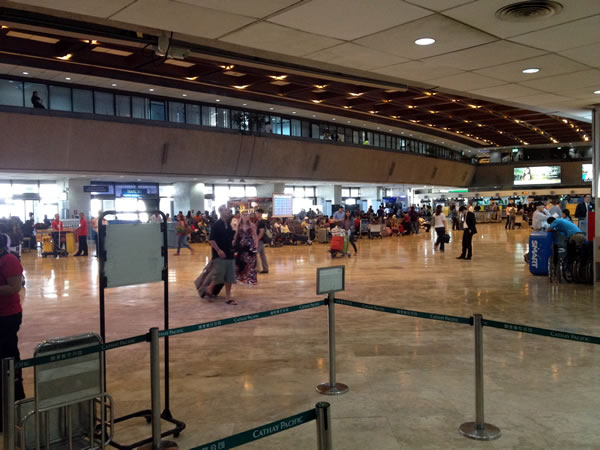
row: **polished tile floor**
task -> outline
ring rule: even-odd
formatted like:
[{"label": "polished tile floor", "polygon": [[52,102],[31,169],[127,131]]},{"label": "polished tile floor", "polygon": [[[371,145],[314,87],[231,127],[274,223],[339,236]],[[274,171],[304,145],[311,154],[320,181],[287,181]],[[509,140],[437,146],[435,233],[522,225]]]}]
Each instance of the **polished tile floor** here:
[{"label": "polished tile floor", "polygon": [[[327,380],[327,312],[324,307],[197,332],[171,338],[171,411],[188,426],[179,438],[180,448],[188,448],[309,409],[318,401],[327,400],[332,404],[334,442],[336,449],[464,448],[599,448],[600,348],[593,345],[485,328],[486,420],[503,430],[503,436],[495,442],[475,442],[458,435],[458,425],[474,419],[473,330],[468,326],[393,315],[337,305],[338,380],[351,386],[348,394],[328,399],[314,392],[316,384]],[[332,261],[325,245],[266,249],[272,272],[259,278],[258,286],[234,286],[238,307],[199,299],[192,284],[209,257],[209,245],[195,245],[195,253],[170,258],[171,326],[179,326],[307,302],[319,298],[315,294],[316,267],[345,263],[347,272],[346,291],[339,297],[409,309],[463,316],[481,313],[487,318],[600,336],[600,303],[591,286],[551,285],[545,277],[531,277],[523,261],[528,231],[505,231],[502,225],[481,225],[474,241],[474,260],[457,262],[461,236],[455,231],[445,253],[435,251],[430,234],[358,241],[358,256]],[[23,256],[28,283],[24,301],[24,323],[20,336],[23,357],[30,357],[37,343],[47,338],[98,330],[97,261],[93,258],[42,259],[31,253]],[[156,284],[106,290],[108,340],[139,334],[162,324],[162,285]],[[145,343],[108,352],[108,391],[115,399],[118,415],[149,407],[148,352]],[[316,448],[314,422],[248,445],[257,449],[301,449]],[[126,443],[150,434],[148,425],[131,421],[117,429],[117,440]],[[32,370],[26,371],[27,392],[32,394]]]}]

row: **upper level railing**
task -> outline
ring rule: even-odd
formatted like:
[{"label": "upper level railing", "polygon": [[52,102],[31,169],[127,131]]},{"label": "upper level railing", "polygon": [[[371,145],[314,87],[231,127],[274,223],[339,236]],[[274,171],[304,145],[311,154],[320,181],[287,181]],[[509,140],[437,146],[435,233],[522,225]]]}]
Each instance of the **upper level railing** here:
[{"label": "upper level railing", "polygon": [[41,102],[43,107],[53,111],[59,111],[64,113],[93,114],[103,118],[110,117],[138,120],[166,122],[183,126],[213,128],[262,136],[269,135],[316,140],[327,143],[369,147],[388,151],[414,153],[430,157],[471,162],[462,153],[442,146],[406,137],[348,126],[343,126],[334,122],[326,122],[247,109],[225,106],[218,103],[210,104],[151,95],[79,85],[36,79],[0,75],[0,105],[25,108],[34,108],[34,91]]}]

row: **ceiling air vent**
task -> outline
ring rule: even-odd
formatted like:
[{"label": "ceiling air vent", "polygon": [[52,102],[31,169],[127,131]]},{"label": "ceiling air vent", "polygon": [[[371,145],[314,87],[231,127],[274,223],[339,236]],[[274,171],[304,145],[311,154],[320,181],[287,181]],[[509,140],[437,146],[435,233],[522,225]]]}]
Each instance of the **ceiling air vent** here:
[{"label": "ceiling air vent", "polygon": [[530,0],[528,1],[521,1],[507,5],[497,10],[495,15],[501,20],[515,22],[525,22],[542,20],[560,13],[564,7],[560,3],[550,0]]}]

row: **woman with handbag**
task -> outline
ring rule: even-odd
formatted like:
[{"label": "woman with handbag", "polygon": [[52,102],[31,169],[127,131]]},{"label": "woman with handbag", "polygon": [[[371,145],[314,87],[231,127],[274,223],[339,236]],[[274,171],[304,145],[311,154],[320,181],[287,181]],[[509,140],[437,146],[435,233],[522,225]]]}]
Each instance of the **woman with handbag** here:
[{"label": "woman with handbag", "polygon": [[433,227],[437,233],[437,237],[435,245],[436,250],[439,247],[440,252],[444,252],[445,240],[445,232],[446,220],[445,216],[442,212],[442,206],[438,205],[436,208],[435,213],[432,217]]},{"label": "woman with handbag", "polygon": [[181,248],[182,247],[188,248],[193,255],[194,251],[190,246],[187,241],[187,237],[190,232],[190,230],[186,220],[182,213],[179,213],[177,217],[177,224],[176,228],[177,240],[177,253],[174,255],[179,257]]}]

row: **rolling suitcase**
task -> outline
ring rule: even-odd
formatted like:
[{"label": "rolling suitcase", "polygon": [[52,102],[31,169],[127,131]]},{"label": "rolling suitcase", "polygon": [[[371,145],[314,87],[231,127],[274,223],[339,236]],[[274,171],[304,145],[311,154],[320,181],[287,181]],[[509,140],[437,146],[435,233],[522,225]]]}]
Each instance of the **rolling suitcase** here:
[{"label": "rolling suitcase", "polygon": [[214,260],[210,260],[201,273],[194,282],[197,291],[201,298],[204,298],[206,295],[217,296],[220,292],[224,285],[223,284],[219,284],[215,286],[212,292],[208,292],[208,288],[212,282],[213,276],[213,272]]}]

